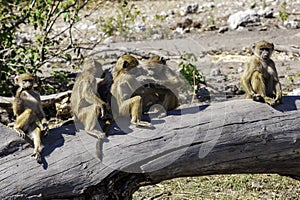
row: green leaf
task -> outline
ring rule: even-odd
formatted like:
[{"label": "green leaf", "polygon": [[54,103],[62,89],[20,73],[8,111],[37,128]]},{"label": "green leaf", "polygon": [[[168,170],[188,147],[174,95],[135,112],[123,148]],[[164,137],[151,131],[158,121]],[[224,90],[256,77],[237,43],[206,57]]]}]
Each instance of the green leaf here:
[{"label": "green leaf", "polygon": [[71,54],[67,53],[66,52],[65,56],[68,61],[71,61],[72,59],[72,58]]},{"label": "green leaf", "polygon": [[53,66],[50,68],[54,71],[57,71],[58,69],[58,67],[57,66]]}]

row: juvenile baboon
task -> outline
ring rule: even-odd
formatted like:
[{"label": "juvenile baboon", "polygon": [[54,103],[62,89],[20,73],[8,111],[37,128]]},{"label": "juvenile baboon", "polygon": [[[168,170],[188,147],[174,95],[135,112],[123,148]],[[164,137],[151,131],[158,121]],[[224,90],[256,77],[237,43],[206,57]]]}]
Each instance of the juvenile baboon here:
[{"label": "juvenile baboon", "polygon": [[179,106],[179,99],[178,101],[179,90],[183,83],[183,82],[177,74],[166,65],[166,61],[160,56],[155,55],[150,57],[145,66],[144,65],[145,73],[141,76],[136,78],[144,85],[144,87],[148,88],[148,91],[146,95],[141,94],[143,99],[143,111],[147,111],[151,106],[155,104],[161,104],[166,111],[173,110]]},{"label": "juvenile baboon", "polygon": [[281,85],[279,81],[277,72],[275,66],[275,64],[271,58],[270,58],[274,49],[274,45],[266,41],[260,41],[252,45],[253,56],[252,54],[249,61],[246,65],[245,70],[241,78],[241,82],[242,86],[246,93],[246,98],[251,98],[255,101],[259,101],[268,103],[269,105],[274,106],[282,102],[282,94]]},{"label": "juvenile baboon", "polygon": [[14,115],[16,116],[16,120],[14,124],[14,128],[18,133],[20,137],[32,140],[33,142],[34,150],[32,156],[35,156],[37,162],[41,163],[41,153],[42,149],[41,134],[42,131],[47,131],[47,127],[46,123],[45,114],[42,108],[41,103],[40,96],[37,92],[32,89],[35,83],[35,77],[31,74],[25,73],[20,75],[15,78],[15,84],[19,86],[16,93],[12,106]]},{"label": "juvenile baboon", "polygon": [[141,92],[138,93],[144,93],[145,89],[140,85],[133,74],[131,74],[131,70],[137,67],[139,63],[137,59],[131,55],[125,54],[120,57],[117,62],[113,70],[113,82],[111,88],[112,99],[112,103],[111,107],[113,111],[114,118],[123,117],[131,117],[131,123],[140,126],[148,127],[152,127],[151,123],[145,121],[141,121],[142,109],[142,97],[138,95],[132,95],[137,89]]},{"label": "juvenile baboon", "polygon": [[83,125],[83,129],[89,134],[99,139],[99,140],[104,138],[105,134],[102,130],[101,126],[98,120],[98,117],[103,118],[105,114],[105,110],[106,106],[105,102],[100,98],[97,91],[103,80],[101,77],[103,73],[102,65],[94,60],[90,59],[84,63],[83,70],[77,77],[75,83],[73,87],[72,93],[70,101],[71,101],[71,106],[74,117],[75,122],[80,122],[81,125]]}]

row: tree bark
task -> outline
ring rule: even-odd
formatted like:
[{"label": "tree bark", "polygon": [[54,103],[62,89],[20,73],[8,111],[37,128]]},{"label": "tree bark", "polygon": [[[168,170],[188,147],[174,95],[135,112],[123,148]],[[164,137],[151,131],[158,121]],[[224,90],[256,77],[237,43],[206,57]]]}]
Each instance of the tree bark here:
[{"label": "tree bark", "polygon": [[83,131],[75,132],[74,124],[50,130],[49,136],[44,139],[43,162],[40,166],[31,156],[33,149],[24,140],[18,137],[17,133],[1,125],[0,146],[0,199],[33,199],[37,198],[50,199],[56,198],[73,199],[88,199],[92,197],[102,199],[131,199],[132,195],[140,186],[158,183],[165,180],[177,177],[209,175],[217,174],[260,173],[275,173],[296,178],[300,176],[300,96],[294,97],[284,97],[284,104],[273,108],[263,103],[254,102],[250,100],[236,100],[214,103],[204,106],[195,106],[169,112],[165,118],[151,118],[151,122],[156,128],[152,130],[134,127],[127,128],[125,133],[111,128],[106,139],[101,145],[102,155],[100,159],[96,157],[96,139],[90,136]]}]

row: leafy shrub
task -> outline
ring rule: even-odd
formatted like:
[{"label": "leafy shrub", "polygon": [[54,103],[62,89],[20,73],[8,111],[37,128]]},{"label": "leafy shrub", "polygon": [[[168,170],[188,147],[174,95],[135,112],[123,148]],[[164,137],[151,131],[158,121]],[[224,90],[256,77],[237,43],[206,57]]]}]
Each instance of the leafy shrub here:
[{"label": "leafy shrub", "polygon": [[[0,68],[1,72],[0,81],[0,95],[11,96],[10,92],[13,85],[12,77],[20,73],[29,72],[34,74],[40,71],[41,66],[55,58],[64,61],[69,61],[73,59],[72,54],[76,54],[80,56],[80,47],[72,39],[72,27],[79,19],[78,14],[81,9],[86,5],[88,1],[70,0],[63,1],[57,0],[36,1],[22,0],[14,0],[10,1],[4,0],[0,0],[1,7],[0,8]],[[61,18],[67,25],[65,29],[59,33],[54,33],[53,28],[54,24]],[[34,37],[28,39],[21,36],[22,30],[27,27],[31,29]],[[64,33],[68,33],[69,43],[61,44],[62,36]]]},{"label": "leafy shrub", "polygon": [[[185,53],[180,57],[183,59],[179,64],[180,68],[181,66],[180,74],[189,84],[193,89],[194,90],[193,93],[194,93],[200,89],[201,84],[206,84],[205,77],[202,73],[198,71],[196,66],[190,62],[194,62],[197,60],[195,55],[193,54],[189,54]],[[187,91],[190,87],[186,88],[182,88]]]},{"label": "leafy shrub", "polygon": [[121,34],[120,35],[125,37],[127,33],[131,30],[131,26],[135,21],[137,18],[141,13],[136,7],[135,4],[130,4],[125,0],[118,4],[116,13],[114,16],[106,18],[102,16],[100,16],[99,20],[102,31],[104,32],[106,36],[112,36],[116,34],[117,32]]},{"label": "leafy shrub", "polygon": [[284,1],[281,5],[281,10],[279,12],[279,17],[280,17],[282,21],[286,21],[287,20],[289,15],[288,16],[287,9],[287,3],[285,2]]}]

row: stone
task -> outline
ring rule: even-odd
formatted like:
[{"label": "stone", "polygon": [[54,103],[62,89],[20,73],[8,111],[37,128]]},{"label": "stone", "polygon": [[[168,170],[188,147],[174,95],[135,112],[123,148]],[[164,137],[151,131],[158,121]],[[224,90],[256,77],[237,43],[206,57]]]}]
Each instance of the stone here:
[{"label": "stone", "polygon": [[229,16],[227,23],[228,23],[229,27],[233,30],[234,30],[241,26],[244,26],[249,23],[254,23],[260,21],[260,17],[259,16],[254,10],[248,9],[249,10],[241,11],[240,11]]}]

